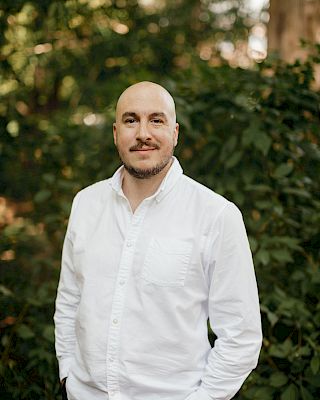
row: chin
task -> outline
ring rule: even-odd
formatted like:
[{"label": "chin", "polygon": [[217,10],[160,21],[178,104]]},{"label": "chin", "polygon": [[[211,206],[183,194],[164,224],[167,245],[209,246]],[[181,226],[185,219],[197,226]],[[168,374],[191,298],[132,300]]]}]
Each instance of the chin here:
[{"label": "chin", "polygon": [[129,160],[128,164],[135,168],[142,168],[140,169],[148,168],[146,169],[152,168],[159,164],[160,162],[160,160],[146,159],[141,159],[131,162]]},{"label": "chin", "polygon": [[130,164],[123,162],[124,166],[128,173],[136,178],[141,179],[146,179],[159,174],[166,167],[170,161],[170,157],[168,160],[160,162],[142,162],[138,163]]}]

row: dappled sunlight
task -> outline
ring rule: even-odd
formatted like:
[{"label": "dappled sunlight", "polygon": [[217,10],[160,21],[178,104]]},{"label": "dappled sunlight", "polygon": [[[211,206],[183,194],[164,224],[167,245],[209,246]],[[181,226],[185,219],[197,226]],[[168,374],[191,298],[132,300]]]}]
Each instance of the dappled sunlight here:
[{"label": "dappled sunlight", "polygon": [[[148,0],[52,0],[44,1],[8,1],[0,11],[0,57],[1,61],[0,92],[0,182],[1,277],[0,294],[2,308],[0,349],[2,354],[0,368],[6,399],[33,399],[58,400],[59,388],[52,321],[62,246],[73,198],[82,188],[110,177],[121,164],[112,140],[117,98],[126,86],[145,80],[158,82],[166,87],[175,99],[180,132],[175,153],[187,174],[239,206],[243,212],[255,264],[260,295],[264,335],[263,347],[258,367],[250,376],[236,398],[242,399],[316,399],[318,393],[320,322],[319,309],[319,242],[320,206],[319,197],[320,143],[319,114],[320,94],[315,77],[320,76],[319,45],[305,45],[303,59],[288,63],[269,53],[267,37],[272,15],[267,1],[249,0],[154,1]],[[314,1],[308,0],[308,12],[312,17],[310,8]],[[199,219],[206,218],[201,209]]]}]

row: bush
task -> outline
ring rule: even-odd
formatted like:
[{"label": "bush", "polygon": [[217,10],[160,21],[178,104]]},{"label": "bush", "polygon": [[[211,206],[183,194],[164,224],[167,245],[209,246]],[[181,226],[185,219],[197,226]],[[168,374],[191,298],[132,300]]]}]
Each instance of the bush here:
[{"label": "bush", "polygon": [[179,150],[180,157],[187,173],[235,202],[243,212],[254,257],[260,294],[264,336],[263,347],[258,368],[252,373],[238,396],[239,399],[279,399],[283,400],[306,399],[315,399],[320,388],[319,369],[319,325],[320,321],[319,294],[320,285],[319,256],[320,190],[319,186],[320,154],[319,93],[311,89],[313,64],[310,60],[304,64],[297,62],[292,65],[264,63],[257,72],[236,70],[225,67],[214,69],[200,68],[197,79],[190,76],[177,84],[178,102],[178,114],[183,122],[183,144]]},{"label": "bush", "polygon": [[[186,173],[235,202],[243,212],[253,253],[260,292],[264,337],[263,347],[258,367],[250,376],[236,398],[241,399],[273,400],[316,399],[320,388],[319,369],[320,365],[319,342],[320,309],[319,236],[320,211],[319,168],[320,156],[319,91],[313,88],[313,70],[320,57],[316,55],[305,62],[286,65],[276,61],[266,61],[253,70],[233,69],[225,65],[212,68],[194,56],[194,49],[187,47],[190,64],[184,71],[175,66],[175,58],[183,55],[183,44],[167,51],[166,43],[177,35],[184,25],[176,23],[171,29],[154,36],[143,36],[154,17],[142,14],[140,8],[132,5],[131,13],[138,35],[129,34],[125,45],[119,35],[109,29],[104,30],[99,9],[81,11],[70,8],[67,13],[61,13],[62,2],[27,3],[23,18],[18,14],[23,2],[15,1],[0,16],[8,18],[9,12],[17,14],[6,33],[7,44],[0,43],[5,60],[0,66],[3,79],[0,83],[1,174],[0,221],[2,236],[0,247],[1,269],[1,357],[0,368],[2,399],[58,399],[58,372],[54,352],[52,319],[61,247],[72,198],[80,188],[111,175],[119,163],[112,141],[112,125],[116,98],[124,87],[138,80],[149,79],[163,83],[175,96],[181,131],[177,154]],[[109,18],[115,15],[122,21],[127,21],[124,10],[115,6],[104,10]],[[81,12],[88,14],[78,27],[76,17]],[[22,33],[11,37],[14,24],[18,24]],[[34,48],[37,43],[48,43],[43,47]],[[106,55],[109,63],[105,69]]]}]

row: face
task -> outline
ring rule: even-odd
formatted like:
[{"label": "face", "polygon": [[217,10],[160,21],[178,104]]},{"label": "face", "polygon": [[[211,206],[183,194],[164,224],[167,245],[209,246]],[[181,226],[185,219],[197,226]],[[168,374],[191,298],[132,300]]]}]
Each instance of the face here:
[{"label": "face", "polygon": [[117,107],[116,114],[116,121],[113,126],[114,136],[114,141],[126,171],[136,178],[149,178],[159,173],[170,165],[172,155],[177,142],[179,126],[176,122],[175,117],[175,109],[173,100],[169,94],[161,86],[150,83],[140,83],[130,87],[120,96]]}]

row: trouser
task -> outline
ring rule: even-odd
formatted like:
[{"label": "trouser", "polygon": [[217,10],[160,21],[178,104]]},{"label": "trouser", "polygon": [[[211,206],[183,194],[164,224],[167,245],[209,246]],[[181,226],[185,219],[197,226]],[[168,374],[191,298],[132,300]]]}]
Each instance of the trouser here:
[{"label": "trouser", "polygon": [[66,385],[65,382],[62,386],[61,390],[62,396],[62,400],[68,400],[66,389]]}]

